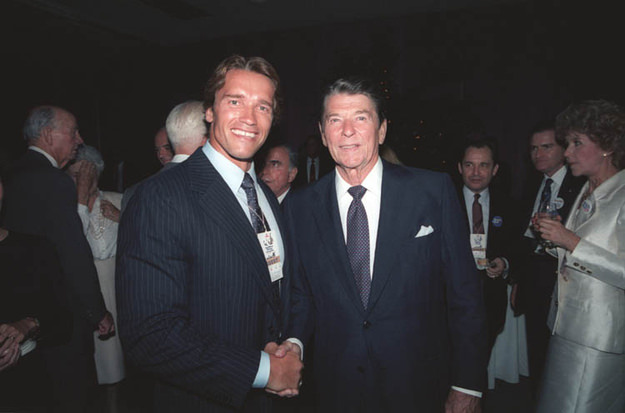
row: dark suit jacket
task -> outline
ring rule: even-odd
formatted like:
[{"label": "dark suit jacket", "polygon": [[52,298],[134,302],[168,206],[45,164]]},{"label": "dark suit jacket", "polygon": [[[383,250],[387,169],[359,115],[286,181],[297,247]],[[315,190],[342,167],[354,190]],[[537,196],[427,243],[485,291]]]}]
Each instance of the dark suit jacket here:
[{"label": "dark suit jacket", "polygon": [[[525,312],[529,306],[540,305],[546,319],[550,301],[556,279],[557,259],[550,255],[538,255],[533,252],[537,245],[537,241],[524,236],[532,215],[534,203],[543,178],[543,174],[533,174],[530,179],[523,193],[522,206],[522,218],[520,224],[520,241],[517,260],[519,264],[519,270],[513,272],[513,277],[518,280],[519,288],[517,295],[517,312]],[[581,188],[586,181],[586,177],[574,177],[568,170],[557,195],[565,202],[558,212],[562,218],[562,222],[566,222],[573,204]]]},{"label": "dark suit jacket", "polygon": [[[147,180],[137,189],[120,224],[116,271],[119,332],[128,360],[158,377],[155,398],[156,411],[187,412],[223,412],[238,409],[251,412],[267,411],[271,401],[263,389],[250,390],[258,369],[261,351],[268,341],[277,341],[283,321],[280,299],[272,287],[265,259],[256,235],[234,195],[200,148],[184,163]],[[279,206],[268,188],[261,183],[276,218],[280,222]],[[288,289],[288,276],[282,284]]]},{"label": "dark suit jacket", "polygon": [[[287,337],[297,337],[305,343],[314,335],[314,371],[318,388],[319,412],[368,412],[439,411],[451,384],[465,388],[479,390],[483,388],[487,360],[486,337],[482,293],[470,249],[468,233],[452,183],[447,175],[384,163],[379,227],[370,299],[367,310],[363,309],[349,262],[339,215],[335,185],[335,172],[331,172],[318,182],[293,195],[286,208],[290,239],[295,242],[291,316]],[[431,226],[434,231],[428,235],[415,237],[423,226]]]},{"label": "dark suit jacket", "polygon": [[[489,188],[490,202],[489,208],[488,225],[486,256],[490,260],[500,257],[505,257],[509,264],[509,275],[514,271],[514,255],[517,244],[516,237],[518,233],[518,217],[513,208],[511,199],[495,187]],[[488,336],[490,349],[494,345],[495,339],[504,327],[508,302],[507,293],[507,281],[502,277],[492,278],[488,277],[485,270],[478,270],[483,287],[488,329]],[[459,188],[459,197],[467,227],[470,228],[462,187]]]},{"label": "dark suit jacket", "polygon": [[[298,173],[292,185],[295,188],[302,188],[308,185],[307,162],[308,157],[305,153],[298,159]],[[328,173],[332,171],[335,165],[334,161],[332,159],[327,152],[327,150],[321,150],[319,157],[319,174],[318,172],[319,179]]]},{"label": "dark suit jacket", "polygon": [[94,328],[104,316],[106,309],[103,301],[90,247],[84,235],[82,224],[77,212],[77,196],[75,184],[69,176],[55,167],[41,154],[32,150],[27,150],[23,157],[16,162],[7,174],[5,181],[6,194],[3,203],[3,224],[8,230],[47,237],[55,245],[63,270],[63,283],[68,291],[68,298],[74,314],[84,319]]},{"label": "dark suit jacket", "polygon": [[[140,185],[146,180],[150,178],[151,176],[141,181],[134,184],[129,187],[124,191],[122,199],[121,212],[123,214],[127,207],[128,203],[136,191],[139,185]],[[180,162],[172,162],[170,161],[161,168],[156,174],[163,172],[177,166]]]}]

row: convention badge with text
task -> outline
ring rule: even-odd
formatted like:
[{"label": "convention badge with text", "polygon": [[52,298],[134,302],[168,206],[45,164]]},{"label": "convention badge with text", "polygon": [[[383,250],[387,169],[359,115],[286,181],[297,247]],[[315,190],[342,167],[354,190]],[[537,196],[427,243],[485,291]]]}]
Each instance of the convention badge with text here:
[{"label": "convention badge with text", "polygon": [[276,240],[272,231],[268,231],[257,234],[259,242],[262,248],[267,263],[272,283],[283,278],[282,265],[281,258],[277,249],[277,245]]}]

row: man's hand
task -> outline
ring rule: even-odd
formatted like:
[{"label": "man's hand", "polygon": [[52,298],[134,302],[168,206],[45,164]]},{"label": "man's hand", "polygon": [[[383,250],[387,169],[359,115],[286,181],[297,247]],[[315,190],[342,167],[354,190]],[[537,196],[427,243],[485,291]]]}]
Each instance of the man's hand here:
[{"label": "man's hand", "polygon": [[107,311],[103,319],[99,322],[98,327],[99,338],[102,340],[105,340],[111,337],[115,334],[115,327],[113,318],[110,312]]},{"label": "man's hand", "polygon": [[301,351],[298,345],[287,341],[279,346],[273,342],[267,344],[264,351],[270,354],[270,376],[266,388],[267,392],[283,397],[291,397],[299,395],[299,386],[301,382],[301,374],[303,365],[300,359]]},{"label": "man's hand", "polygon": [[445,403],[445,413],[481,413],[481,398],[474,396],[452,389],[451,389],[447,399]]},{"label": "man's hand", "polygon": [[491,278],[496,278],[502,275],[505,268],[505,264],[503,260],[502,259],[498,257],[490,261],[490,265],[486,270],[487,276]]},{"label": "man's hand", "polygon": [[24,339],[24,335],[16,328],[9,324],[0,324],[0,372],[5,369],[16,364],[20,356],[20,350],[19,343]]}]

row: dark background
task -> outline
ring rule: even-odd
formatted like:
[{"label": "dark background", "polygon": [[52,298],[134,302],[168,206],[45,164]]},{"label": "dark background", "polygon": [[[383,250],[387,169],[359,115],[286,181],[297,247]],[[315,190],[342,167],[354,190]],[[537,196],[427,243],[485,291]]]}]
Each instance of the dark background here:
[{"label": "dark background", "polygon": [[622,15],[616,12],[615,4],[536,1],[348,21],[210,39],[181,45],[160,45],[134,37],[84,25],[28,6],[27,2],[7,2],[2,5],[1,23],[3,99],[1,148],[13,159],[26,148],[20,131],[29,108],[46,102],[66,108],[77,116],[85,142],[100,149],[108,165],[100,185],[101,189],[120,189],[116,166],[124,160],[124,187],[156,171],[159,167],[153,153],[153,137],[173,106],[188,99],[201,99],[203,85],[216,63],[232,53],[263,56],[276,67],[282,79],[284,96],[283,120],[271,133],[270,140],[284,140],[296,147],[315,130],[320,103],[319,92],[322,85],[344,74],[367,74],[380,83],[388,99],[390,124],[387,141],[407,165],[455,172],[456,156],[453,147],[468,132],[483,131],[498,138],[503,163],[500,177],[517,195],[527,170],[527,136],[538,119],[553,117],[575,99],[604,98],[623,104],[625,100]]}]

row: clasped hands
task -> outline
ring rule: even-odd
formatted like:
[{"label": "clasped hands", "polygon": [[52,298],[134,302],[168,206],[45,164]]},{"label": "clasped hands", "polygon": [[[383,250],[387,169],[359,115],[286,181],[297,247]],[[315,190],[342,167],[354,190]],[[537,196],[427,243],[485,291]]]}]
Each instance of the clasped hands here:
[{"label": "clasped hands", "polygon": [[303,364],[301,360],[301,349],[297,344],[287,341],[279,345],[274,342],[270,342],[265,346],[264,351],[270,355],[270,376],[265,390],[270,393],[283,397],[293,397],[299,395],[299,387],[301,384],[301,376],[303,368]]}]

